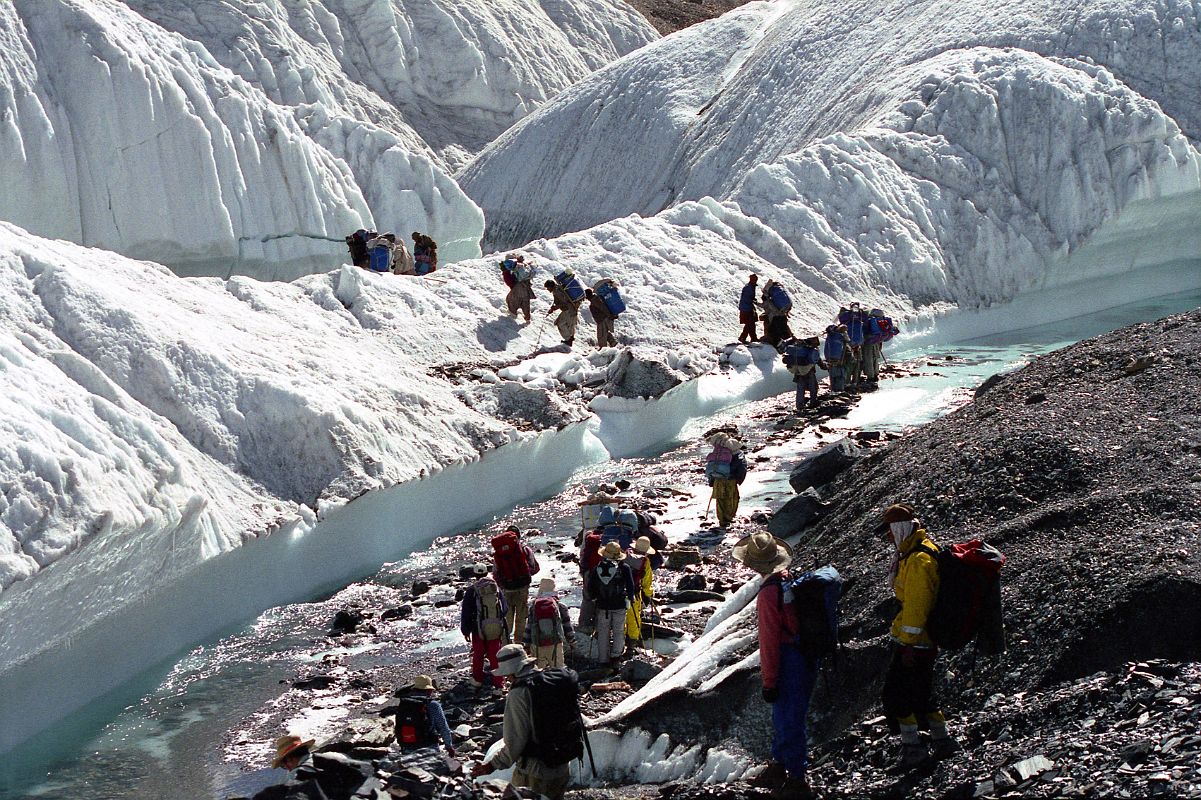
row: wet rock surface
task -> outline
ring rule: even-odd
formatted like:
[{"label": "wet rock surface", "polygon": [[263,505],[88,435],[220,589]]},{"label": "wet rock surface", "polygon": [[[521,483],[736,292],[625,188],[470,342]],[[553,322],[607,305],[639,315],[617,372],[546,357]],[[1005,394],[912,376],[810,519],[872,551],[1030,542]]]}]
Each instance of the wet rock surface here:
[{"label": "wet rock surface", "polygon": [[[1201,703],[1197,643],[1201,641],[1201,566],[1197,558],[1201,519],[1200,447],[1201,310],[1119,330],[1052,353],[996,381],[969,405],[864,456],[821,492],[831,509],[804,531],[796,548],[798,566],[834,562],[849,583],[842,603],[843,647],[838,672],[819,681],[811,722],[816,742],[811,779],[822,795],[842,797],[1128,797],[1201,795],[1197,757]],[[940,656],[936,678],[943,704],[965,752],[904,774],[894,769],[898,741],[887,731],[877,702],[889,653],[885,607],[890,552],[873,535],[884,507],[900,500],[913,504],[936,541],[947,544],[980,537],[1002,550],[1009,558],[1003,574],[1008,651],[996,658],[977,657],[972,647]],[[671,696],[638,712],[639,723],[658,717],[663,732],[705,737],[713,743],[740,744],[755,758],[766,759],[767,710],[757,697],[757,674],[723,683],[721,706],[704,696]],[[745,783],[723,787],[721,796],[756,797]],[[672,797],[709,797],[709,787],[683,788]]]}]

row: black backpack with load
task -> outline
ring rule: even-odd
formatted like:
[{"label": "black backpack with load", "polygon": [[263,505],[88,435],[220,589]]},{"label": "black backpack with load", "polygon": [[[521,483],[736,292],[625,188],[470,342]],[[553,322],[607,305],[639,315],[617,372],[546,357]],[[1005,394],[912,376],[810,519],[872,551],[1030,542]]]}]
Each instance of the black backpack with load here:
[{"label": "black backpack with load", "polygon": [[376,232],[363,229],[359,229],[345,239],[353,264],[357,266],[364,266],[369,259],[367,247],[367,242],[379,236]]},{"label": "black backpack with load", "polygon": [[932,641],[941,648],[951,650],[961,648],[974,640],[980,653],[984,655],[997,655],[1005,650],[1003,614],[999,574],[1006,558],[1000,551],[978,540],[971,540],[934,551],[920,544],[913,552],[923,551],[934,558],[939,574],[939,590],[926,622],[926,629]]},{"label": "black backpack with load", "polygon": [[534,672],[516,685],[527,687],[530,693],[532,718],[532,737],[521,756],[535,758],[549,766],[560,766],[582,758],[584,751],[584,726],[578,699],[578,675],[568,668],[553,668]]},{"label": "black backpack with load", "polygon": [[396,713],[395,730],[396,741],[405,748],[421,747],[433,743],[432,729],[428,709],[428,696],[412,694],[400,697]]},{"label": "black backpack with load", "polygon": [[808,658],[819,659],[837,655],[839,643],[838,603],[842,594],[842,578],[831,564],[795,577],[782,579],[780,595],[781,602],[795,620],[797,632],[797,648]]}]

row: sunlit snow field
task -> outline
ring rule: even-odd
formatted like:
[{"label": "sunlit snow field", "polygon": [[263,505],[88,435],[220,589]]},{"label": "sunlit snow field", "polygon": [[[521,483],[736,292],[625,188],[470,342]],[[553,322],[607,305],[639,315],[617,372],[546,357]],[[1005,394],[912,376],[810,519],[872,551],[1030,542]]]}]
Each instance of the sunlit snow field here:
[{"label": "sunlit snow field", "polygon": [[[314,659],[313,641],[329,630],[330,604],[300,604],[274,608],[221,637],[143,673],[84,713],[54,727],[5,758],[0,784],[3,797],[56,797],[79,796],[143,799],[180,796],[179,786],[188,786],[187,797],[223,797],[279,778],[268,770],[247,774],[224,758],[231,752],[239,753],[238,742],[224,743],[223,736],[279,693],[279,681]],[[836,428],[899,430],[928,421],[959,404],[970,389],[992,374],[1019,366],[1031,358],[1104,331],[1201,305],[1201,292],[1189,292],[1123,306],[1082,317],[945,346],[929,345],[907,351],[902,340],[888,358],[917,367],[917,375],[882,382],[880,390],[865,396],[847,419],[831,423]],[[578,530],[577,487],[628,477],[682,472],[698,457],[697,437],[710,426],[727,422],[761,430],[773,424],[757,415],[765,405],[748,386],[746,402],[693,419],[651,451],[579,469],[566,483],[566,490],[514,511],[513,519],[543,532],[542,543],[563,541]],[[376,575],[335,595],[338,602],[370,597],[372,584],[403,585],[416,576],[441,571],[470,554],[481,551],[486,533],[479,530],[423,542],[416,548],[392,553]],[[788,495],[787,468],[815,442],[810,432],[755,453],[769,458],[776,470],[753,470],[744,489],[744,510],[772,506]],[[335,703],[293,720],[293,727],[311,735],[331,734],[352,709]],[[708,492],[698,484],[679,487],[694,490],[693,510],[663,527],[675,542],[695,534]],[[463,649],[454,631],[430,636],[420,651],[444,649],[450,659]],[[356,669],[378,663],[384,656],[370,648],[334,651]],[[561,587],[571,585],[575,565],[552,564]],[[433,615],[455,614],[458,610],[425,608],[409,623],[416,628]],[[705,410],[704,398],[693,397],[693,405]]]}]

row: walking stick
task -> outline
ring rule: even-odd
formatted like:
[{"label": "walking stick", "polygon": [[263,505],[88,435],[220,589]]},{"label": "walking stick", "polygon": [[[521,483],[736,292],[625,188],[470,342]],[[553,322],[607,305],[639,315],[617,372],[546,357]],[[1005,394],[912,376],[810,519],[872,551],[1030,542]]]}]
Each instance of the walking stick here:
[{"label": "walking stick", "polygon": [[549,317],[549,314],[543,316],[539,329],[536,341],[535,350],[537,351],[540,347],[541,340],[546,327],[546,324]]},{"label": "walking stick", "polygon": [[707,504],[703,521],[707,521],[707,518],[715,498],[715,486],[711,490],[711,495],[709,499],[709,503]]},{"label": "walking stick", "polygon": [[594,780],[599,778],[590,742],[587,732],[587,728],[581,711],[579,715],[584,743],[588,756]]}]

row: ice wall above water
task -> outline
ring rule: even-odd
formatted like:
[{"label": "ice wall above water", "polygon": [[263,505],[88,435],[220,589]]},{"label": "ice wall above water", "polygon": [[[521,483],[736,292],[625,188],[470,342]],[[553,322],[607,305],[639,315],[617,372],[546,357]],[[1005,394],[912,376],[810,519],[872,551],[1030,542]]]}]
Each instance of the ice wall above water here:
[{"label": "ice wall above water", "polygon": [[440,241],[443,262],[478,255],[483,215],[450,177],[447,159],[455,163],[572,81],[655,36],[627,6],[596,0],[541,4],[532,0],[329,4],[280,0],[252,4],[37,0],[0,4],[0,169],[14,188],[0,197],[0,218],[36,232],[163,263],[184,274],[288,279],[332,267],[345,258],[344,235],[361,226],[401,232],[422,229]]}]

